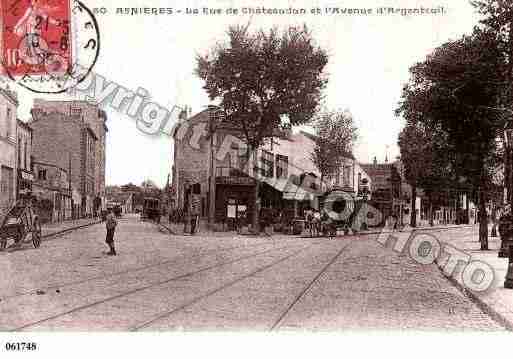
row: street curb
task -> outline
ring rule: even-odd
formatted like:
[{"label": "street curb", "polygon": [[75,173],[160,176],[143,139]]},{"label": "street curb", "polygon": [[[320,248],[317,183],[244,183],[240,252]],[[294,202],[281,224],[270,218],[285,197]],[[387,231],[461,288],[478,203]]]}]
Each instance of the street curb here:
[{"label": "street curb", "polygon": [[[386,233],[398,233],[405,232],[407,231],[382,231],[364,232],[366,233],[361,232],[351,235],[345,235],[329,237],[330,236],[316,236],[312,237],[310,236],[296,236],[299,238],[332,238],[352,236],[361,235],[370,235]],[[466,228],[470,228],[475,225],[458,225],[460,226],[442,227],[436,227],[432,228],[428,227],[418,228],[413,228],[410,232],[417,231],[427,231],[444,230],[448,230]],[[161,223],[154,223],[158,226],[162,227],[167,230],[170,234],[177,235],[182,235],[175,232],[169,227]],[[270,237],[273,235],[266,234]]]},{"label": "street curb", "polygon": [[386,230],[382,231],[362,232],[358,232],[351,235],[343,235],[330,237],[328,236],[299,236],[299,238],[329,238],[346,237],[350,237],[359,235],[361,236],[379,234],[389,234],[394,233],[413,232],[431,231],[444,230],[452,230],[466,228],[470,228],[475,225],[458,225],[460,226],[442,227],[425,227],[419,228],[415,227],[408,231],[398,230],[400,231],[394,231]]},{"label": "street curb", "polygon": [[59,231],[47,234],[41,237],[42,239],[46,239],[62,234],[76,230],[88,227],[93,225],[102,223],[102,221],[97,221],[93,222],[78,226],[74,227],[72,227]]},{"label": "street curb", "polygon": [[477,295],[473,292],[469,290],[463,285],[459,282],[453,277],[445,274],[438,261],[435,261],[435,264],[439,270],[442,275],[456,288],[464,295],[470,299],[480,309],[493,320],[503,327],[509,331],[513,331],[513,322],[512,322],[497,311],[491,306],[485,302]]}]

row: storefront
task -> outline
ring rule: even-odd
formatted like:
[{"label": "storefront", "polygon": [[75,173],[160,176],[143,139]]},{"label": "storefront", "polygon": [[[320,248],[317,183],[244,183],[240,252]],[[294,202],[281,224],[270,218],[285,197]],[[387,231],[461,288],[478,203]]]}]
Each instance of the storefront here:
[{"label": "storefront", "polygon": [[237,224],[241,224],[245,222],[251,217],[254,210],[252,200],[255,189],[255,180],[249,177],[217,177],[216,182],[215,221],[227,226],[227,229],[233,229]]},{"label": "storefront", "polygon": [[18,198],[19,199],[26,195],[28,195],[32,192],[33,188],[34,177],[33,173],[19,168],[18,173],[17,199]]}]

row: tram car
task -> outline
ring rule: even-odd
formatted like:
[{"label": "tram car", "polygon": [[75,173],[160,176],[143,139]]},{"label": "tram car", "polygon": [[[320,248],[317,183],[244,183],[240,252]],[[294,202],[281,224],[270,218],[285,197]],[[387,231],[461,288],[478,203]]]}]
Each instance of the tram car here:
[{"label": "tram car", "polygon": [[141,215],[141,220],[151,220],[156,222],[160,222],[161,210],[161,203],[159,199],[154,197],[146,197],[145,199],[144,197],[143,209]]}]

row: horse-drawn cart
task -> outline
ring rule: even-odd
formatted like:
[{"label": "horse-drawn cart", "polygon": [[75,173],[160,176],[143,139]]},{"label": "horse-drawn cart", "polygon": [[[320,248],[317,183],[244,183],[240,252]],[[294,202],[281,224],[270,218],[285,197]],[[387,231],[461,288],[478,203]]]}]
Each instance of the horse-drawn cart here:
[{"label": "horse-drawn cart", "polygon": [[30,202],[19,201],[9,211],[3,220],[0,225],[0,250],[4,250],[7,246],[8,241],[12,239],[13,243],[11,246],[19,246],[29,238],[36,249],[39,247],[41,242],[41,225],[38,217],[35,213]]}]

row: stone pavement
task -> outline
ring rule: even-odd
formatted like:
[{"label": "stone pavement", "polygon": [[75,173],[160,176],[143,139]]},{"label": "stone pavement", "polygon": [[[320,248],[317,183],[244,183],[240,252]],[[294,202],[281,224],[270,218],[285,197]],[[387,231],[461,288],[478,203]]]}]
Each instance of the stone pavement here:
[{"label": "stone pavement", "polygon": [[490,289],[482,293],[476,292],[468,291],[464,283],[462,275],[461,264],[457,269],[450,277],[457,285],[471,297],[487,312],[501,322],[511,330],[513,330],[513,289],[504,289],[504,280],[507,272],[508,262],[508,258],[498,258],[498,251],[501,243],[499,237],[489,237],[489,251],[480,251],[479,235],[478,230],[480,225],[453,230],[442,231],[437,234],[437,238],[442,242],[447,243],[471,256],[472,261],[476,260],[484,262],[492,267],[495,275],[494,281]]},{"label": "stone pavement", "polygon": [[359,329],[502,330],[503,328],[446,279],[435,265],[420,265],[405,256],[383,247],[371,236],[355,236],[333,239],[283,236],[263,237],[229,235],[217,237],[207,235],[179,236],[163,232],[153,223],[140,221],[137,217],[128,216],[120,219],[115,238],[118,256],[105,256],[105,225],[97,224],[44,241],[38,250],[28,246],[19,251],[0,254],[0,330],[32,331],[71,330],[328,330]]}]

